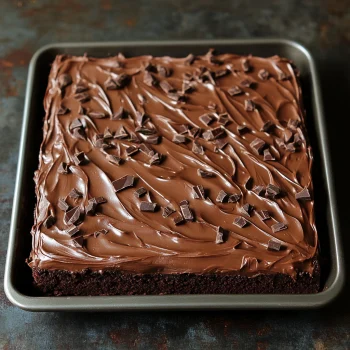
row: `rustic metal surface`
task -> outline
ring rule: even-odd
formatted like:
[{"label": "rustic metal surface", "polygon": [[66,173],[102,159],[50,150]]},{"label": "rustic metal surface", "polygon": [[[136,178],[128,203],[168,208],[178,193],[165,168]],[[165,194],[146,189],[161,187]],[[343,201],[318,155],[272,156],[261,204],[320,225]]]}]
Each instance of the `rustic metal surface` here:
[{"label": "rustic metal surface", "polygon": [[59,1],[15,1],[8,0],[0,2],[0,236],[0,347],[6,349],[76,349],[85,347],[154,349],[204,349],[208,348],[223,349],[227,348],[242,349],[295,349],[345,349],[350,347],[350,307],[346,301],[350,289],[347,285],[341,297],[331,306],[323,310],[284,312],[216,312],[80,314],[74,313],[28,313],[12,306],[7,300],[3,292],[2,284],[15,176],[28,63],[33,52],[43,45],[59,41],[73,41],[212,38],[233,38],[277,36],[299,41],[311,49],[319,66],[332,155],[341,227],[344,234],[344,245],[346,250],[350,243],[346,228],[349,191],[346,187],[348,175],[342,171],[347,164],[349,115],[348,111],[350,42],[350,25],[349,0],[339,0],[231,1],[151,1],[86,1],[63,0]]}]

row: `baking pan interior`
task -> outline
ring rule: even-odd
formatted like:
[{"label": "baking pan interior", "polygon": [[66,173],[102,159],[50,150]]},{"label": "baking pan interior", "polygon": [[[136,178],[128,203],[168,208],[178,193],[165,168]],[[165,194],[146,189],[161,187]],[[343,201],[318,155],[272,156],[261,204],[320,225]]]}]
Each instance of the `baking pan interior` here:
[{"label": "baking pan interior", "polygon": [[42,130],[44,113],[43,102],[50,66],[57,54],[81,55],[86,54],[97,57],[112,56],[122,51],[126,56],[149,54],[156,56],[168,56],[183,57],[190,53],[199,54],[205,54],[209,48],[213,47],[219,51],[241,54],[251,54],[266,57],[276,55],[286,57],[293,60],[301,73],[301,82],[306,112],[306,122],[311,145],[313,149],[314,159],[313,171],[316,224],[319,236],[321,257],[322,279],[322,288],[331,286],[337,275],[336,257],[331,252],[331,233],[333,229],[326,184],[323,160],[320,150],[322,143],[316,127],[317,118],[314,97],[312,90],[312,84],[309,58],[303,51],[293,45],[286,42],[270,42],[266,43],[262,41],[253,43],[238,42],[233,44],[228,42],[219,41],[215,42],[161,43],[112,44],[60,44],[49,47],[39,53],[32,74],[28,80],[32,79],[32,88],[27,90],[30,101],[25,115],[28,119],[27,136],[25,140],[25,152],[19,197],[18,215],[15,230],[15,242],[9,277],[12,285],[15,290],[25,296],[36,296],[32,286],[31,269],[24,263],[31,250],[31,237],[30,232],[33,221],[33,214],[35,203],[33,173],[37,169],[39,148],[42,138]]}]

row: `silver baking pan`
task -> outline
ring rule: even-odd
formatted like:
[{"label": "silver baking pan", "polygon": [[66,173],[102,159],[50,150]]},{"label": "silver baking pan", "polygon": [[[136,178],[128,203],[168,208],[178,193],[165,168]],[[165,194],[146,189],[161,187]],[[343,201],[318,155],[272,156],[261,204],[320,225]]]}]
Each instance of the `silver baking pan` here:
[{"label": "silver baking pan", "polygon": [[[222,40],[200,41],[74,43],[64,43],[45,46],[35,53],[31,61],[29,69],[21,140],[9,242],[4,281],[6,295],[11,302],[21,308],[32,311],[74,310],[79,311],[144,310],[217,309],[255,309],[316,308],[326,305],[336,298],[344,284],[344,266],[333,186],[333,182],[318,78],[314,62],[309,52],[298,43],[279,39],[254,39],[252,40]],[[316,220],[319,233],[322,275],[322,291],[316,294],[300,295],[196,295],[81,297],[43,297],[34,295],[31,272],[25,262],[31,250],[31,239],[30,230],[33,223],[33,214],[35,202],[33,174],[37,167],[39,148],[42,136],[43,100],[51,63],[57,54],[88,55],[100,57],[122,52],[128,56],[148,54],[154,55],[185,56],[189,53],[204,54],[211,46],[222,52],[268,56],[279,55],[292,59],[301,72],[301,82],[304,94],[304,100],[307,113],[307,126],[315,157],[313,173],[314,177]]]}]

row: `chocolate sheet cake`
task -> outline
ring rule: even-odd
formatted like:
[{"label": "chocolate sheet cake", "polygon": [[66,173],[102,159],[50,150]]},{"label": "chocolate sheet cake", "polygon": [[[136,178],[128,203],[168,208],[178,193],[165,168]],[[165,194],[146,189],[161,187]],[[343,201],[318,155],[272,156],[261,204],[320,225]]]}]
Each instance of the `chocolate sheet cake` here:
[{"label": "chocolate sheet cake", "polygon": [[126,58],[122,54],[108,58],[57,56],[52,66],[44,102],[46,112],[38,168],[35,174],[37,202],[32,230],[33,244],[28,264],[32,268],[35,286],[45,295],[120,295],[145,294],[244,293],[313,293],[319,290],[318,238],[314,220],[314,208],[311,172],[312,156],[305,128],[302,99],[297,70],[289,60],[278,57],[263,58],[230,54],[217,54],[211,49],[206,55],[181,58],[143,56]]}]

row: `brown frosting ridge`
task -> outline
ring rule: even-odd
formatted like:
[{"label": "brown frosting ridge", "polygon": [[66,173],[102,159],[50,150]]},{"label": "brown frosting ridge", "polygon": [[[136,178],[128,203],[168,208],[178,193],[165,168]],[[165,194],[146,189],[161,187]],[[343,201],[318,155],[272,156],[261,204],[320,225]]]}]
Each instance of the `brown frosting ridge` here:
[{"label": "brown frosting ridge", "polygon": [[[44,102],[45,111],[44,132],[39,159],[39,167],[35,174],[37,202],[34,225],[32,229],[33,245],[29,265],[45,269],[61,269],[77,271],[87,268],[98,270],[112,268],[139,273],[151,272],[174,273],[237,273],[248,275],[279,272],[294,275],[300,270],[312,273],[318,238],[315,226],[313,200],[297,200],[294,196],[306,187],[312,194],[312,154],[306,135],[301,93],[297,72],[290,61],[277,56],[266,58],[228,54],[215,55],[211,51],[203,56],[179,58],[145,56],[125,58],[121,55],[109,58],[57,56],[52,66]],[[57,206],[60,199],[64,199],[71,208],[80,206],[81,214],[76,226],[79,230],[71,237],[67,230],[75,227],[64,222],[65,212]],[[128,156],[130,145],[138,148],[144,143],[163,156],[160,163],[150,164],[151,155],[141,151]],[[180,203],[186,199],[195,220],[176,225],[174,220],[181,212]],[[116,193],[112,182],[127,175],[135,176],[135,185]],[[91,198],[104,197],[106,202],[94,206],[94,215],[83,214]],[[221,190],[241,197],[234,204],[225,198],[223,203],[216,200]],[[200,127],[202,135],[195,138],[187,132],[175,142],[174,136],[185,130]],[[159,144],[147,144],[146,139],[153,136],[140,133],[140,126],[159,137]],[[140,211],[141,201],[157,203],[157,211]],[[193,186],[203,185],[205,199],[196,198]],[[86,161],[76,166],[73,155],[84,151]],[[266,194],[266,187],[271,184],[282,192],[277,196]],[[97,135],[105,133],[107,127],[111,133],[98,146]],[[171,205],[176,212],[163,218],[163,208]],[[141,186],[149,192],[138,199],[134,193]],[[205,140],[217,134],[204,132],[214,129],[223,134],[216,140]],[[257,213],[265,209],[272,218],[263,221]],[[243,228],[234,223],[241,216],[248,222]],[[207,126],[200,117],[207,113],[213,121]],[[200,177],[198,169],[213,173],[214,177]],[[120,165],[111,163],[109,154],[122,159]],[[68,174],[61,173],[61,162],[68,163]],[[222,244],[217,238],[218,227],[224,230]],[[82,127],[73,128],[71,123],[79,117]],[[271,227],[278,223],[286,224],[281,231]],[[244,209],[248,202],[253,208],[248,216]],[[81,196],[68,196],[74,188]],[[121,125],[128,135],[121,139]],[[120,107],[123,107],[124,118],[120,119]],[[266,152],[254,146],[261,143]],[[145,122],[141,125],[140,118],[144,113]],[[218,122],[228,118],[226,126]],[[257,186],[264,186],[261,190],[252,191]],[[194,140],[199,149],[194,150]],[[269,160],[268,153],[276,160]],[[218,117],[225,112],[228,116]]]}]

